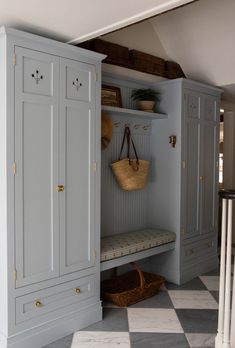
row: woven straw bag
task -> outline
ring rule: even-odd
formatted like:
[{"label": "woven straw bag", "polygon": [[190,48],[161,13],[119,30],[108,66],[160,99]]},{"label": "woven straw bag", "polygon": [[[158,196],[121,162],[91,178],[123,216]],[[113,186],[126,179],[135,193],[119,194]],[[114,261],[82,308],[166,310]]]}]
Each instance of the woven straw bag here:
[{"label": "woven straw bag", "polygon": [[[122,189],[126,191],[130,191],[142,189],[146,186],[148,172],[149,162],[145,160],[139,160],[137,153],[131,134],[129,127],[125,127],[125,129],[122,144],[118,161],[113,162],[111,165],[112,170],[115,176],[118,183]],[[127,158],[121,159],[123,149],[125,142],[127,139]],[[135,155],[135,159],[130,159],[130,146],[132,145]]]}]

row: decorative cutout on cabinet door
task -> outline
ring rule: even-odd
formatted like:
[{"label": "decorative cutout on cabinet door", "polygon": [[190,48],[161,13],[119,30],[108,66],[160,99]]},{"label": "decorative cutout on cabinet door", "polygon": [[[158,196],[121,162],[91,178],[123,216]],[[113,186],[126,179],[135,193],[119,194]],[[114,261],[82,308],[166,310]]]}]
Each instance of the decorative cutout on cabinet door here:
[{"label": "decorative cutout on cabinet door", "polygon": [[73,86],[75,86],[77,91],[79,91],[80,87],[82,87],[82,83],[80,83],[78,77],[74,80],[76,81],[73,81],[72,85],[73,83]]},{"label": "decorative cutout on cabinet door", "polygon": [[43,78],[43,75],[39,75],[39,70],[36,70],[36,73],[35,73],[31,75],[35,80],[36,84],[39,84],[40,80],[44,79]]}]

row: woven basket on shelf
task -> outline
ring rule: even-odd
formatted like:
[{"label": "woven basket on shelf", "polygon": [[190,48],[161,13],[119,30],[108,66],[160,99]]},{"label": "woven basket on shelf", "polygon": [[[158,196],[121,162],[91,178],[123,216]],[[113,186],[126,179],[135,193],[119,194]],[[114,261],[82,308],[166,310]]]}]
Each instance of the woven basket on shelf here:
[{"label": "woven basket on shelf", "polygon": [[136,269],[120,276],[116,276],[109,280],[103,281],[101,287],[102,295],[102,299],[106,301],[111,302],[120,307],[125,307],[151,297],[156,294],[165,281],[165,278],[159,275],[151,274],[153,273],[142,272],[136,263],[132,263],[132,266]]}]

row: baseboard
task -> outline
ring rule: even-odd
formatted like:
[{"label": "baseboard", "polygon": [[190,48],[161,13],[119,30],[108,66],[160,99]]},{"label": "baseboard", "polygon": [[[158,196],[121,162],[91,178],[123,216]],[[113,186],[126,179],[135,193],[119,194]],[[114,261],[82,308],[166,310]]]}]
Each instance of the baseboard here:
[{"label": "baseboard", "polygon": [[192,264],[188,264],[187,266],[182,269],[180,280],[180,284],[182,284],[189,281],[194,278],[198,276],[206,273],[218,268],[219,264],[218,256],[214,254],[214,256],[207,259],[197,260],[197,262]]},{"label": "baseboard", "polygon": [[80,311],[46,323],[28,330],[7,338],[3,336],[0,336],[0,348],[40,348],[50,343],[68,335],[99,321],[102,320],[102,310],[101,303],[99,302],[95,304],[85,308]]}]

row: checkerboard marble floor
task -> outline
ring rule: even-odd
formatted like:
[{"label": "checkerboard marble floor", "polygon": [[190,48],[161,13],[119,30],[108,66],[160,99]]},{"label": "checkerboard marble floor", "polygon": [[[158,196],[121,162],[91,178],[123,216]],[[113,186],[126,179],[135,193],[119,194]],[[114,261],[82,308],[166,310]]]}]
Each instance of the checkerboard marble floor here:
[{"label": "checkerboard marble floor", "polygon": [[217,320],[219,279],[218,270],[216,270],[207,274],[197,278],[181,286],[168,283],[156,296],[126,308],[119,308],[109,304],[104,304],[104,320],[72,335],[50,344],[43,348],[149,348],[153,347],[158,348],[187,348],[191,347],[198,348],[214,347],[214,341],[217,328]]}]

